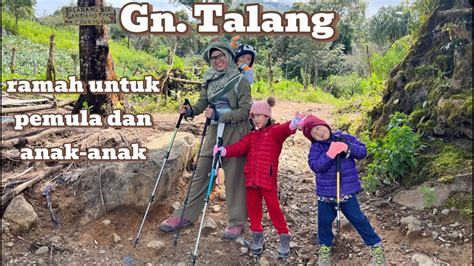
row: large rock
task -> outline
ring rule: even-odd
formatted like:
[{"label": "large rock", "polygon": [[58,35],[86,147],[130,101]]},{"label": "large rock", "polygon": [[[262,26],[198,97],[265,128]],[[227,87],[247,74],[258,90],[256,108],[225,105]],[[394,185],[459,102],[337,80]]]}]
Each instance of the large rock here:
[{"label": "large rock", "polygon": [[37,222],[38,217],[32,206],[26,201],[23,195],[19,195],[12,199],[12,200],[6,209],[3,218],[4,219],[10,222],[10,228],[11,233],[15,234],[19,234],[27,231],[33,227]]},{"label": "large rock", "polygon": [[424,266],[428,266],[435,265],[434,260],[432,259],[428,256],[424,254],[420,253],[417,253],[412,256],[411,261],[413,265]]},{"label": "large rock", "polygon": [[394,197],[393,201],[401,205],[418,210],[420,210],[426,207],[439,207],[444,205],[446,201],[453,192],[472,192],[472,178],[471,174],[463,174],[452,177],[452,183],[446,184],[438,184],[434,187],[435,189],[433,192],[435,195],[433,204],[430,206],[425,206],[425,195],[420,191],[419,187],[428,185],[424,184],[414,189],[408,190],[402,190]]},{"label": "large rock", "polygon": [[[156,137],[143,145],[148,149],[147,157],[147,161],[143,162],[120,162],[103,164],[102,166],[98,165],[86,169],[76,183],[74,188],[83,202],[84,210],[84,215],[80,218],[83,225],[104,215],[104,209],[102,204],[100,186],[102,187],[102,193],[106,209],[110,210],[120,206],[128,206],[138,208],[137,210],[142,212],[148,203],[159,173],[173,133],[167,133]],[[166,197],[175,189],[178,178],[181,177],[191,156],[196,139],[191,133],[178,133],[175,140],[158,186],[153,204]]]}]

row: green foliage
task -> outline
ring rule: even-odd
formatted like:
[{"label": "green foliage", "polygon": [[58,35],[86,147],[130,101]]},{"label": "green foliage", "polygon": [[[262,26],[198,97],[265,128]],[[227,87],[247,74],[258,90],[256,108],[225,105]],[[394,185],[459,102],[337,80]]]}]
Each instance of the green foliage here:
[{"label": "green foliage", "polygon": [[362,85],[361,87],[362,78],[357,75],[357,74],[353,73],[349,75],[333,75],[329,76],[327,83],[328,88],[326,90],[330,92],[333,95],[338,98],[347,98],[355,94],[358,94],[362,92]]},{"label": "green foliage", "polygon": [[[45,26],[33,21],[20,20],[16,28],[14,19],[10,14],[2,12],[2,24],[7,29],[38,44],[49,47],[49,42],[50,34],[55,34],[55,43],[56,51],[63,49],[72,54],[78,55],[79,43],[78,28],[71,30],[60,28]],[[128,48],[122,45],[109,40],[110,49],[115,65],[117,69],[122,69],[124,66],[131,71],[136,68],[145,71],[151,70],[160,65],[164,65],[164,62],[156,59],[145,52]]]},{"label": "green foliage", "polygon": [[429,16],[437,7],[441,1],[439,0],[414,0],[410,6],[405,8],[405,10],[409,11],[411,15],[411,18],[408,26],[410,31],[413,35],[417,34],[422,25],[427,21]]},{"label": "green foliage", "polygon": [[[10,79],[17,78],[46,79],[46,67],[48,59],[48,47],[33,42],[28,39],[11,35],[2,36],[2,48],[3,52],[2,61],[2,82]],[[57,79],[66,79],[68,75],[74,75],[78,64],[79,63],[74,61],[72,54],[63,49],[58,49],[55,53],[55,63],[57,74]],[[10,75],[10,64],[13,48],[16,48],[16,60],[15,75]],[[34,72],[36,64],[36,73]]]},{"label": "green foliage", "polygon": [[384,55],[381,55],[377,53],[373,54],[370,61],[371,62],[372,70],[375,74],[383,79],[387,79],[392,68],[396,65],[400,63],[407,54],[412,43],[412,36],[405,36],[393,43]]},{"label": "green foliage", "polygon": [[370,19],[369,24],[369,35],[374,42],[379,44],[383,44],[388,41],[388,42],[393,43],[400,38],[408,34],[409,32],[408,26],[410,21],[410,14],[401,4],[396,6],[389,6],[380,8],[378,12]]},{"label": "green foliage", "polygon": [[181,95],[179,94],[175,94],[170,98],[166,98],[162,95],[131,95],[130,99],[133,109],[134,113],[145,113],[168,112],[177,112],[178,108],[183,102],[185,98],[189,99],[191,103],[195,103],[199,97],[199,93],[194,92],[186,94]]},{"label": "green foliage", "polygon": [[332,104],[336,106],[341,106],[342,102],[330,94],[325,92],[318,88],[310,87],[305,91],[302,84],[296,81],[292,80],[283,80],[272,85],[273,92],[271,91],[268,83],[264,81],[259,81],[252,84],[251,89],[251,93],[253,98],[258,99],[265,99],[269,96],[274,96],[280,100],[287,100],[297,102],[306,102],[325,103]]},{"label": "green foliage", "polygon": [[429,208],[430,207],[435,203],[436,199],[436,197],[435,188],[422,185],[424,186],[420,186],[418,189],[423,195],[424,203],[425,207]]},{"label": "green foliage", "polygon": [[[255,79],[259,81],[268,81],[269,73],[269,71],[268,66],[265,66],[261,64],[254,64],[252,67],[254,71]],[[275,81],[282,80],[283,78],[283,72],[281,68],[276,67],[272,67],[273,76],[273,80]]]},{"label": "green foliage", "polygon": [[472,206],[473,202],[472,201],[472,194],[470,193],[458,193],[451,195],[446,202],[446,207],[449,208],[454,208],[460,210],[462,214],[466,216],[471,217],[473,213]]},{"label": "green foliage", "polygon": [[362,178],[364,186],[368,191],[374,191],[383,184],[390,184],[403,176],[407,172],[412,169],[417,165],[416,153],[422,146],[420,140],[420,136],[415,133],[407,124],[407,117],[405,114],[396,112],[390,116],[390,122],[387,128],[387,133],[382,139],[368,140],[366,142],[368,153],[372,160],[367,167],[367,175]]},{"label": "green foliage", "polygon": [[2,0],[2,10],[6,11],[11,14],[15,17],[15,25],[17,25],[18,19],[29,19],[33,18],[34,12],[34,8],[36,4],[36,0]]}]

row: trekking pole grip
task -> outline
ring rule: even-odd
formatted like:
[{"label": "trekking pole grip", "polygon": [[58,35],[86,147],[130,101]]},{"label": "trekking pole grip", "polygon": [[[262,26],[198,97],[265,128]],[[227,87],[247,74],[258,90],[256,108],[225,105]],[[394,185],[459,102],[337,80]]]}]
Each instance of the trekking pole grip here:
[{"label": "trekking pole grip", "polygon": [[[179,128],[183,118],[184,118],[185,114],[185,113],[181,114],[180,115],[180,116],[176,125],[176,128]],[[190,103],[188,99],[185,99],[183,105],[187,105],[190,106]]]}]

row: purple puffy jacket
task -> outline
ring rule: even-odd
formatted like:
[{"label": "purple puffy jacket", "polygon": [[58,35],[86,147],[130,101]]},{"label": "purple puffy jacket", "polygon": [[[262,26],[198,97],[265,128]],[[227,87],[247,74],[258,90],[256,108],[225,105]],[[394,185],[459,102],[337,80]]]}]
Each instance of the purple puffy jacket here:
[{"label": "purple puffy jacket", "polygon": [[336,137],[342,138],[345,143],[349,145],[350,153],[349,157],[341,156],[341,196],[352,194],[361,190],[361,185],[357,168],[356,169],[355,159],[359,160],[365,158],[367,154],[366,146],[353,136],[345,133],[337,132],[332,134],[328,141],[313,141],[310,150],[308,158],[308,163],[310,167],[316,174],[316,194],[319,196],[332,197],[336,197],[336,159],[332,159],[325,154],[328,150],[331,142],[336,140]]}]

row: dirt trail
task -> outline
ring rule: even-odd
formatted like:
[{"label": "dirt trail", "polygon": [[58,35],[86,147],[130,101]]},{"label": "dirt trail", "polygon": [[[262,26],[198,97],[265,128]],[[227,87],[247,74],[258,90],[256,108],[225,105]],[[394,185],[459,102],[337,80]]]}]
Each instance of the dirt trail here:
[{"label": "dirt trail", "polygon": [[[173,204],[182,202],[187,185],[187,178],[180,178],[178,190],[151,211],[144,228],[139,246],[135,250],[132,245],[132,240],[136,233],[144,211],[125,207],[113,210],[100,220],[81,226],[73,218],[79,206],[74,206],[74,192],[68,187],[62,187],[54,192],[53,197],[54,207],[62,221],[62,227],[58,229],[53,227],[45,201],[40,192],[32,190],[25,194],[39,215],[39,225],[21,238],[2,235],[2,264],[35,263],[66,264],[70,263],[101,264],[124,264],[131,263],[142,265],[147,263],[168,265],[172,264],[189,265],[199,225],[183,230],[178,246],[172,247],[173,234],[162,233],[157,226],[173,211]],[[317,207],[314,193],[315,179],[307,164],[307,156],[309,144],[300,131],[286,141],[280,160],[279,180],[280,184],[280,200],[287,218],[293,236],[291,257],[285,262],[276,260],[277,235],[267,215],[264,215],[264,225],[266,236],[266,248],[263,254],[263,261],[267,261],[271,264],[313,264],[317,259],[318,246],[315,242],[317,229]],[[433,241],[430,235],[408,240],[404,228],[400,226],[399,219],[415,212],[387,202],[388,194],[383,198],[369,198],[362,193],[360,199],[362,207],[376,230],[382,236],[386,252],[387,262],[394,265],[410,263],[413,253],[423,253],[441,262],[446,262],[467,265],[472,263],[472,224],[470,220],[459,215],[452,215],[433,221],[447,225],[458,220],[461,227],[471,234],[469,243],[452,243],[449,248],[439,241]],[[209,206],[218,205],[222,207],[218,213],[208,210],[207,214],[217,223],[217,229],[213,232],[207,232],[201,239],[198,264],[225,265],[254,265],[254,260],[245,251],[240,243],[223,240],[221,236],[226,224],[227,213],[225,203],[218,198],[216,190]],[[349,226],[344,226],[335,248],[332,261],[338,264],[367,264],[371,262],[371,251],[364,246],[358,234]],[[334,109],[331,105],[284,102],[278,102],[273,109],[273,117],[279,122],[290,119],[296,111],[311,112],[325,119],[331,124],[335,119],[331,116]],[[159,127],[172,131],[177,116],[174,114],[156,115]],[[182,123],[184,130],[198,134],[204,120],[202,116],[191,122]],[[162,240],[166,246],[158,251],[145,247],[152,240]],[[53,246],[53,252],[41,255],[35,255],[35,251],[42,245]],[[114,244],[113,237],[114,233],[121,237],[121,241]],[[247,228],[244,238],[251,239]],[[432,210],[426,210],[426,216]],[[191,176],[187,172],[185,177]]]}]

